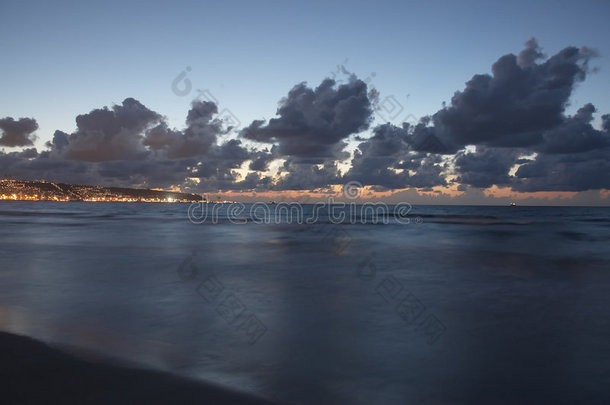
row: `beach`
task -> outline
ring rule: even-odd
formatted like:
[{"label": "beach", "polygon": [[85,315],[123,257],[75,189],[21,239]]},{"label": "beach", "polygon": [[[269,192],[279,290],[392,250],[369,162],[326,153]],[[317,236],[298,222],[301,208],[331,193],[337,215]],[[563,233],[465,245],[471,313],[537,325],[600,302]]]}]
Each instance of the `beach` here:
[{"label": "beach", "polygon": [[273,402],[217,386],[179,377],[161,372],[127,367],[101,361],[93,362],[66,353],[31,338],[0,332],[0,378],[1,382],[0,395],[3,403],[18,404],[51,403],[74,404],[118,404],[137,403],[158,404],[179,403],[264,405]]},{"label": "beach", "polygon": [[216,216],[199,222],[189,219],[189,204],[115,204],[6,202],[0,209],[0,331],[28,336],[81,356],[77,359],[25,338],[3,334],[3,388],[10,399],[24,394],[35,403],[88,395],[92,403],[131,401],[136,402],[196,402],[223,403],[225,397],[254,402],[247,394],[281,403],[308,404],[456,404],[607,403],[610,377],[609,277],[610,212],[608,208],[556,207],[414,206],[409,215],[346,216],[341,224],[322,214],[312,223],[300,223],[283,212],[276,221],[251,214],[248,209],[237,214],[229,205],[216,205]]}]

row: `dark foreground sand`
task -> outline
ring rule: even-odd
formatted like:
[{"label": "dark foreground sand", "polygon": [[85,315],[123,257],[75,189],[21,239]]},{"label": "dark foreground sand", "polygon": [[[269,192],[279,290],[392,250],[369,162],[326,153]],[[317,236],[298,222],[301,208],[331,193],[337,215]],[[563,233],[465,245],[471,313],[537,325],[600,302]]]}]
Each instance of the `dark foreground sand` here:
[{"label": "dark foreground sand", "polygon": [[131,368],[85,360],[63,352],[31,338],[0,332],[0,402],[6,404],[52,403],[74,404],[159,404],[182,403],[211,404],[270,404],[274,402],[261,399],[213,385],[177,377],[167,373]]}]

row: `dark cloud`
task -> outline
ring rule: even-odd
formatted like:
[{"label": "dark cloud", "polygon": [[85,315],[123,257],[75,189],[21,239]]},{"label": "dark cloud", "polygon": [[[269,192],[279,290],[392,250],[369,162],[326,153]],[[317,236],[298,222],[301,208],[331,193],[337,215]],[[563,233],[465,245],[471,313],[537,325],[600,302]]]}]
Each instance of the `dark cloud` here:
[{"label": "dark cloud", "polygon": [[577,154],[541,154],[534,160],[519,167],[516,173],[517,179],[512,183],[512,188],[517,191],[581,191],[601,189],[610,189],[610,151],[609,147],[601,150],[594,150]]},{"label": "dark cloud", "polygon": [[218,113],[217,107],[213,102],[205,101],[194,101],[191,108],[188,113],[186,121],[187,127],[184,131],[172,130],[163,122],[147,131],[142,143],[146,146],[155,151],[162,152],[161,154],[169,158],[181,158],[205,155],[217,141],[218,136],[223,133],[222,120],[213,117]]},{"label": "dark cloud", "polygon": [[602,115],[602,128],[608,133],[610,133],[610,114],[604,114],[606,115]]},{"label": "dark cloud", "polygon": [[27,148],[29,149],[25,149],[20,152],[17,153],[17,156],[27,159],[33,159],[39,156],[38,152],[37,152],[36,148]]},{"label": "dark cloud", "polygon": [[146,160],[128,161],[124,160],[116,161],[99,162],[94,166],[95,172],[102,180],[105,183],[116,186],[120,186],[137,185],[138,187],[157,188],[167,188],[177,185],[183,185],[188,174],[188,170],[189,164],[194,165],[196,161],[181,159],[176,160],[164,159],[144,159]]},{"label": "dark cloud", "polygon": [[569,154],[576,154],[589,151],[596,149],[606,148],[610,146],[610,136],[607,126],[601,131],[594,129],[591,123],[593,119],[593,114],[596,110],[594,106],[589,103],[583,107],[572,117],[567,118],[562,125],[548,131],[543,134],[543,143],[535,149],[541,153],[554,154],[566,153]]},{"label": "dark cloud", "polygon": [[429,188],[440,185],[447,185],[446,180],[441,174],[444,169],[441,159],[438,155],[430,155],[412,150],[410,146],[410,134],[407,126],[400,128],[390,124],[385,124],[375,128],[373,136],[360,144],[354,154],[351,167],[345,176],[345,181],[357,181],[364,185],[379,186],[386,189],[393,189],[411,187]]},{"label": "dark cloud", "polygon": [[162,120],[162,116],[149,109],[133,98],[127,98],[119,105],[114,105],[110,110],[106,107],[94,110],[89,113],[76,116],[77,131],[69,135],[67,145],[63,136],[59,133],[58,145],[64,144],[60,154],[67,159],[95,162],[118,160],[137,160],[144,159],[148,152],[142,143],[143,131]]},{"label": "dark cloud", "polygon": [[529,147],[542,142],[542,132],[549,130],[561,124],[564,119],[563,113],[576,83],[585,79],[590,58],[595,56],[595,52],[587,48],[567,47],[540,64],[534,63],[543,57],[535,38],[526,42],[526,48],[518,57],[513,54],[502,56],[492,66],[492,74],[476,74],[468,81],[464,90],[455,93],[449,106],[440,110],[432,116],[433,129],[420,128],[428,132],[427,136],[433,135],[442,143],[455,151],[467,145],[479,145],[509,147]]},{"label": "dark cloud", "polygon": [[52,141],[46,143],[46,147],[53,149],[58,152],[61,153],[68,144],[69,142],[69,134],[59,130],[55,130]]},{"label": "dark cloud", "polygon": [[87,162],[83,162],[54,159],[49,159],[49,153],[41,153],[36,157],[32,158],[27,156],[35,153],[25,152],[1,153],[0,154],[0,175],[9,175],[14,178],[26,180],[34,180],[41,179],[83,184],[97,184],[100,179],[95,172],[91,170],[91,165]]},{"label": "dark cloud", "polygon": [[573,117],[566,118],[564,124],[544,134],[544,141],[537,149],[538,154],[535,159],[525,162],[515,173],[516,178],[513,184],[513,189],[520,191],[581,191],[605,188],[610,188],[610,129],[607,123],[608,115],[602,116],[602,130],[596,130],[591,124],[595,107],[590,104],[583,106]]},{"label": "dark cloud", "polygon": [[213,191],[211,187],[221,187],[225,189],[254,188],[261,184],[269,184],[265,179],[257,175],[248,176],[241,182],[235,170],[248,160],[265,161],[271,159],[272,152],[268,150],[252,151],[246,148],[239,139],[226,139],[226,132],[220,119],[216,118],[218,111],[217,106],[210,102],[194,101],[186,117],[186,128],[182,130],[170,129],[163,117],[132,98],[127,98],[119,105],[97,109],[76,118],[77,130],[71,134],[56,130],[52,141],[45,144],[49,150],[39,153],[34,149],[27,149],[20,152],[0,153],[0,173],[24,179],[44,178],[57,181],[99,184],[119,186],[168,187],[175,185],[188,186]]},{"label": "dark cloud", "polygon": [[[219,117],[217,104],[209,101],[194,101],[186,115],[184,128],[170,128],[165,118],[133,98],[127,98],[121,104],[93,110],[76,118],[77,130],[70,134],[57,130],[42,152],[32,148],[10,153],[0,152],[0,173],[26,179],[45,178],[49,180],[117,186],[164,187],[178,186],[195,192],[289,190],[332,190],[332,186],[354,180],[375,190],[392,190],[416,187],[426,189],[455,183],[472,195],[474,190],[494,186],[509,187],[517,191],[584,191],[610,187],[610,115],[601,115],[601,129],[594,126],[596,108],[587,103],[572,116],[564,114],[573,90],[589,74],[589,61],[596,53],[587,48],[568,47],[547,58],[533,37],[518,55],[510,54],[501,57],[493,64],[491,74],[474,75],[463,90],[455,93],[449,105],[416,123],[384,124],[363,135],[357,135],[370,127],[374,104],[380,95],[373,89],[367,93],[367,84],[353,76],[344,85],[327,78],[315,89],[303,83],[294,86],[280,102],[276,117],[268,121],[254,121],[235,137]],[[33,145],[36,120],[4,118],[0,122],[0,146],[23,147]],[[276,177],[267,172],[271,163],[278,159],[284,160]],[[352,139],[359,142],[352,154],[348,152]]]},{"label": "dark cloud", "polygon": [[270,149],[266,148],[260,151],[252,152],[251,157],[252,161],[249,166],[249,169],[255,171],[265,171],[269,168],[269,164],[278,157],[277,154],[277,146],[273,145]]},{"label": "dark cloud", "polygon": [[325,79],[315,90],[310,88],[304,83],[295,86],[281,102],[277,112],[278,118],[272,118],[266,126],[264,121],[254,121],[246,128],[242,130],[241,135],[245,138],[261,142],[278,143],[278,153],[285,156],[326,158],[333,157],[336,150],[335,146],[351,135],[367,129],[371,120],[372,112],[372,106],[367,94],[367,85],[362,81],[352,76],[348,83],[337,86],[335,81],[331,79]]},{"label": "dark cloud", "polygon": [[198,163],[196,170],[193,171],[192,176],[203,179],[212,177],[225,178],[236,178],[232,173],[232,169],[236,169],[240,168],[241,164],[250,158],[248,151],[241,146],[241,141],[233,139],[228,141],[220,146],[216,146],[212,152],[206,156],[203,160]]},{"label": "dark cloud", "polygon": [[0,146],[14,147],[27,146],[31,146],[37,137],[32,133],[38,129],[38,125],[35,119],[29,118],[21,118],[16,121],[11,117],[6,117],[0,120],[0,130],[1,134],[0,139]]},{"label": "dark cloud", "polygon": [[[610,167],[610,134],[607,129],[597,130],[591,125],[595,108],[592,104],[586,104],[573,116],[565,119],[563,124],[543,133],[542,142],[532,148],[490,148],[478,146],[476,152],[470,153],[462,151],[456,154],[455,165],[459,184],[485,188],[494,185],[511,187],[517,191],[582,191],[610,187],[607,174]],[[509,176],[509,170],[519,164],[514,176]]]},{"label": "dark cloud", "polygon": [[456,152],[456,148],[441,140],[435,133],[435,128],[427,125],[429,124],[426,116],[423,121],[409,129],[409,123],[404,123],[407,130],[411,129],[409,138],[407,140],[414,150],[422,152],[427,152],[437,154],[452,154]]},{"label": "dark cloud", "polygon": [[320,164],[315,164],[287,159],[281,169],[282,176],[272,188],[275,190],[309,190],[321,188],[326,188],[333,184],[341,184],[342,181],[336,161],[332,159],[330,159]]},{"label": "dark cloud", "polygon": [[475,152],[460,151],[455,157],[455,166],[456,170],[459,175],[457,181],[463,186],[467,185],[479,188],[487,188],[493,185],[502,186],[510,185],[514,179],[509,174],[510,169],[519,161],[518,159],[523,153],[523,151],[505,148],[491,148],[478,146]]},{"label": "dark cloud", "polygon": [[526,47],[519,54],[517,60],[518,65],[524,68],[530,67],[534,67],[537,61],[546,57],[542,52],[542,50],[535,38],[530,38],[525,44]]},{"label": "dark cloud", "polygon": [[[492,74],[475,75],[466,85],[465,90],[456,92],[449,106],[424,119],[415,126],[404,125],[406,141],[414,150],[439,154],[454,153],[454,170],[462,189],[468,186],[486,188],[493,185],[508,186],[520,191],[578,191],[607,187],[606,175],[610,156],[609,115],[602,116],[602,130],[595,129],[592,125],[594,106],[588,103],[572,117],[566,117],[564,113],[575,85],[584,79],[589,71],[589,60],[597,54],[589,48],[568,47],[547,59],[536,41],[532,37],[518,56],[511,54],[502,57],[492,65]],[[476,145],[476,152],[470,152],[463,149],[466,145]],[[513,176],[510,171],[516,164],[518,168]]]}]

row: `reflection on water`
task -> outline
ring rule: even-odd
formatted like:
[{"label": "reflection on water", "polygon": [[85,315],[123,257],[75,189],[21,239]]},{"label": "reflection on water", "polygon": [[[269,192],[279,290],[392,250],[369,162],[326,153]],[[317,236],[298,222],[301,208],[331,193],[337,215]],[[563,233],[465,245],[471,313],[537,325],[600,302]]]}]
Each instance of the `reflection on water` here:
[{"label": "reflection on water", "polygon": [[[0,231],[3,252],[0,258],[0,328],[49,341],[97,350],[115,357],[213,381],[281,400],[303,403],[391,404],[477,402],[538,403],[601,402],[610,377],[609,273],[610,210],[602,208],[414,207],[412,214],[424,223],[352,224],[334,225],[322,218],[315,224],[232,224],[228,221],[195,225],[187,221],[187,205],[112,204],[7,202],[0,205]],[[445,329],[431,345],[425,330],[416,328],[419,313],[435,316]],[[253,314],[267,330],[251,343],[247,321]],[[178,270],[187,258],[192,273],[183,278]],[[372,277],[362,277],[363,262]],[[397,308],[409,296],[408,307]]]}]

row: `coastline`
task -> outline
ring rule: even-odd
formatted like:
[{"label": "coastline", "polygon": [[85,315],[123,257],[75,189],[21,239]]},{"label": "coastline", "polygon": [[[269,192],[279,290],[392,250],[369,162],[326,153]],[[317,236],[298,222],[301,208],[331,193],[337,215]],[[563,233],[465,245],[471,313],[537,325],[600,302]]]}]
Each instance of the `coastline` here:
[{"label": "coastline", "polygon": [[0,379],[2,383],[0,390],[0,397],[4,403],[75,403],[84,404],[135,403],[160,404],[173,403],[194,403],[259,405],[276,403],[269,400],[238,392],[212,384],[176,376],[165,372],[121,366],[104,362],[87,360],[64,352],[32,338],[0,331]]}]

